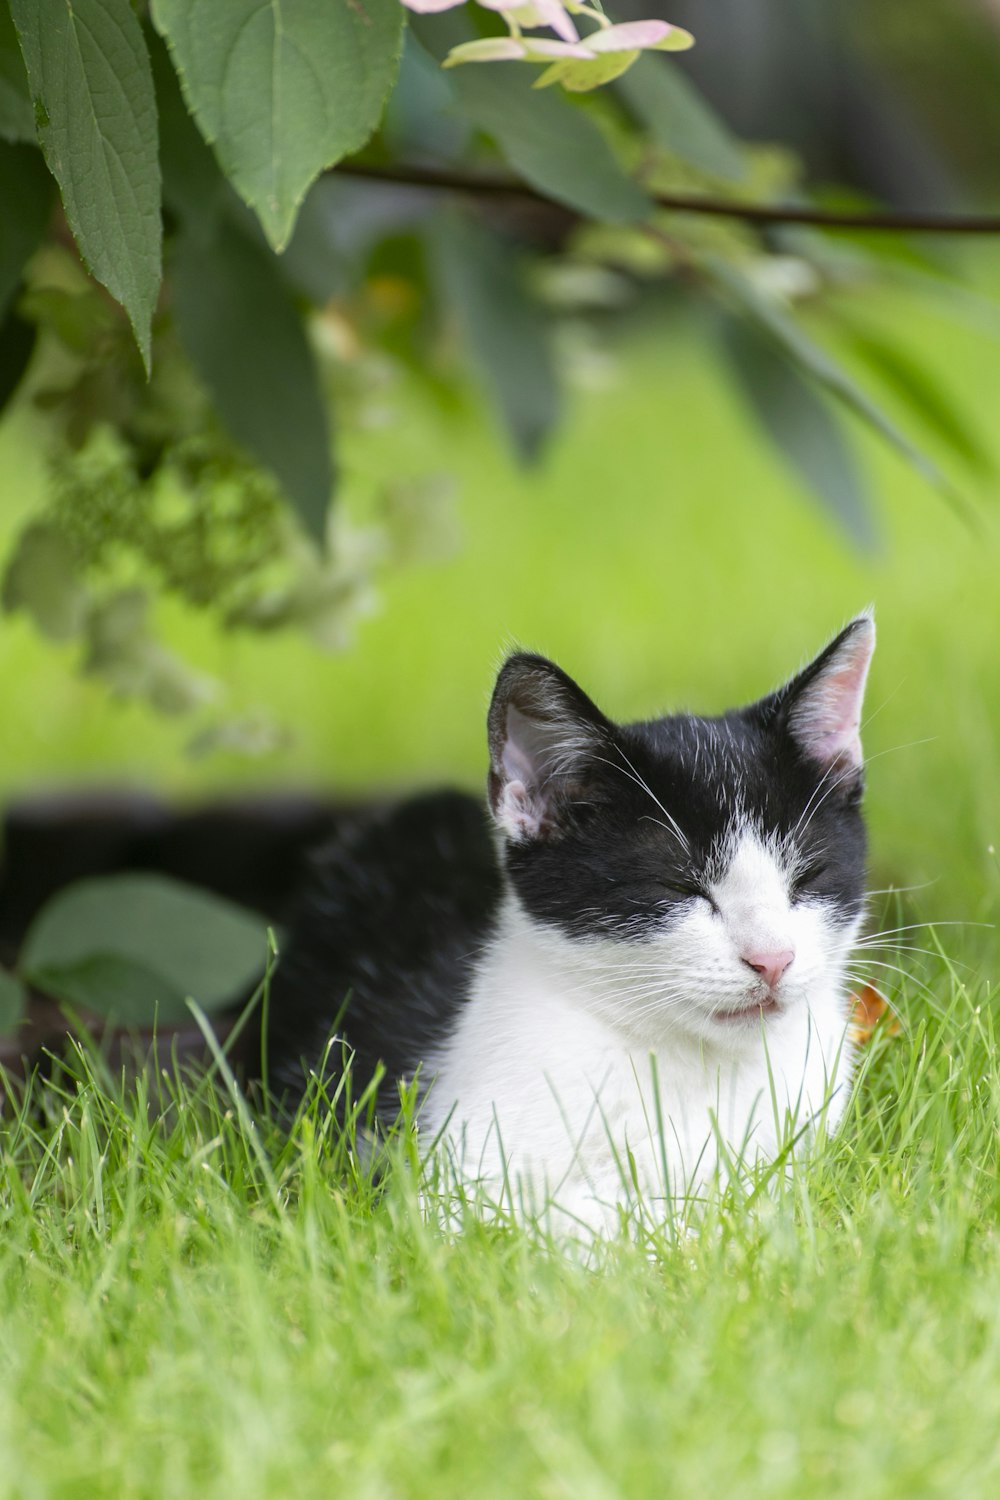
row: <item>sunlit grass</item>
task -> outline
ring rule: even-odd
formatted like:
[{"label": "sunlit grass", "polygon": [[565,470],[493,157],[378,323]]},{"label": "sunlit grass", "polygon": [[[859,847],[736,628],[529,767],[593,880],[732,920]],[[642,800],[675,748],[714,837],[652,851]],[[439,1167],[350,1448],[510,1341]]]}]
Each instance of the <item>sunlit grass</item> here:
[{"label": "sunlit grass", "polygon": [[85,1054],[8,1120],[0,1261],[0,1436],[4,1495],[185,1497],[373,1496],[842,1496],[994,1495],[1000,1474],[1000,1248],[998,1244],[1000,1084],[994,1017],[985,985],[963,988],[938,959],[923,996],[903,987],[904,1036],[875,1041],[844,1128],[786,1185],[753,1195],[734,1191],[695,1215],[697,1231],[609,1245],[586,1270],[521,1230],[466,1220],[461,1234],[429,1230],[419,1207],[412,1149],[382,1180],[363,1167],[315,1096],[288,1134],[239,1108],[224,1085],[155,1079],[124,1090]]}]

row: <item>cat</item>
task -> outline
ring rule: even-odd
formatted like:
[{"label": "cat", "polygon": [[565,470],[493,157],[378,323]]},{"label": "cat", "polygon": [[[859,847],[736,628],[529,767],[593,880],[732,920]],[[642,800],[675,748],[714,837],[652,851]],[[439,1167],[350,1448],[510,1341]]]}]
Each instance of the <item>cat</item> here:
[{"label": "cat", "polygon": [[398,1080],[418,1078],[421,1136],[440,1139],[454,1169],[489,1205],[507,1201],[518,1215],[613,1234],[636,1191],[662,1215],[685,1194],[701,1193],[728,1161],[771,1160],[791,1136],[839,1123],[853,1076],[845,966],[862,920],[866,856],[860,716],[876,630],[868,611],[859,615],[802,671],[762,700],[712,718],[683,713],[624,725],[611,721],[564,671],[544,657],[518,652],[499,671],[488,715],[488,809],[457,791],[429,794],[356,821],[321,856],[272,988],[268,1045],[271,1087],[288,1098],[301,1095],[308,1068],[323,1069],[334,1088],[345,1047],[328,1045],[334,1027],[353,1054],[354,1093],[385,1064],[378,1104],[385,1121],[399,1111]]}]

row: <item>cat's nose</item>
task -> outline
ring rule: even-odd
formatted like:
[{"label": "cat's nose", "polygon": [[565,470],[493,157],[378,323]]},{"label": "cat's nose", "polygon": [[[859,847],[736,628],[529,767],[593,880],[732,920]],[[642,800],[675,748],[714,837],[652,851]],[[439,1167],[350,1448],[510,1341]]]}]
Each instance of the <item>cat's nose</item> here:
[{"label": "cat's nose", "polygon": [[794,959],[794,950],[790,948],[776,951],[762,951],[754,950],[744,951],[741,955],[744,962],[765,980],[769,988],[773,990],[782,976]]}]

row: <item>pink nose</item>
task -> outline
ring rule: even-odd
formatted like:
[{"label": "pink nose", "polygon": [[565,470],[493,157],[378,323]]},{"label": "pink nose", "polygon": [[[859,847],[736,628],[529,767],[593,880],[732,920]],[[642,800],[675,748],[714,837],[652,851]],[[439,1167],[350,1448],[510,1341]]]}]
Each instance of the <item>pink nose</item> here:
[{"label": "pink nose", "polygon": [[748,951],[741,954],[743,961],[764,979],[769,988],[773,990],[782,976],[794,959],[794,950],[787,949],[778,951]]}]

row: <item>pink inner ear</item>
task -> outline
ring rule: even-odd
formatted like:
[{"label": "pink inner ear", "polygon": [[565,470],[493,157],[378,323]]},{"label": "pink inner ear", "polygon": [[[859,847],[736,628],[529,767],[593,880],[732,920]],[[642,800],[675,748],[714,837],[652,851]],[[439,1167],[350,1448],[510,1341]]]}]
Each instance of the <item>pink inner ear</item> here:
[{"label": "pink inner ear", "polygon": [[502,751],[502,769],[506,780],[523,782],[528,789],[536,789],[542,784],[549,768],[546,763],[554,740],[558,737],[558,731],[553,725],[528,716],[513,703],[508,706],[506,718],[506,734]]},{"label": "pink inner ear", "polygon": [[506,719],[506,735],[501,754],[503,785],[494,813],[500,825],[513,840],[536,838],[542,830],[547,810],[545,791],[545,764],[555,732],[552,726],[529,717],[512,703],[508,708]]},{"label": "pink inner ear", "polygon": [[860,767],[863,758],[860,737],[860,723],[866,680],[874,646],[874,626],[868,621],[844,645],[831,663],[805,691],[793,713],[793,729],[800,743],[808,753],[824,764],[840,760]]},{"label": "pink inner ear", "polygon": [[530,758],[523,747],[509,737],[504,745],[502,755],[502,765],[505,778],[508,782],[531,783],[535,778],[534,768]]},{"label": "pink inner ear", "polygon": [[543,825],[544,808],[519,779],[515,779],[507,782],[502,791],[495,813],[498,823],[515,841],[525,838],[531,839],[538,836]]}]

